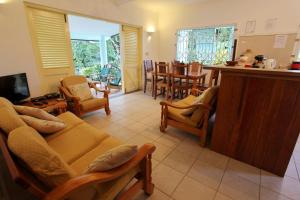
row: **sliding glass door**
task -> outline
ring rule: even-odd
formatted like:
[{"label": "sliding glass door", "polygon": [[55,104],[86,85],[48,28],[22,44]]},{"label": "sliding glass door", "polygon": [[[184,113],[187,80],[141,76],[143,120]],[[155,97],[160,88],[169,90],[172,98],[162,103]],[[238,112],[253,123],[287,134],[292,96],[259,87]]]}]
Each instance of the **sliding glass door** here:
[{"label": "sliding glass door", "polygon": [[225,26],[221,27],[214,27],[198,29],[182,29],[177,32],[177,60],[184,62],[188,62],[197,61],[202,62],[205,64],[221,64],[227,61],[232,59],[234,39],[234,26]]}]

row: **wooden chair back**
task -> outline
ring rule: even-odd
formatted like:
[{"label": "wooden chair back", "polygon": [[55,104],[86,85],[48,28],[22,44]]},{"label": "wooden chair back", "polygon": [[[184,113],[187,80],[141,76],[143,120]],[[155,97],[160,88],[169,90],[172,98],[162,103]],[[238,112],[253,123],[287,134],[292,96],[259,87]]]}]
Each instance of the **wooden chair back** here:
[{"label": "wooden chair back", "polygon": [[144,69],[145,74],[148,73],[152,72],[154,70],[153,65],[153,61],[151,60],[145,60],[143,61]]},{"label": "wooden chair back", "polygon": [[160,76],[168,76],[170,72],[170,70],[169,63],[163,62],[155,62],[155,77]]},{"label": "wooden chair back", "polygon": [[210,78],[209,80],[208,87],[210,87],[218,85],[219,74],[219,70],[215,69],[212,69],[211,72]]},{"label": "wooden chair back", "polygon": [[172,78],[188,78],[189,72],[189,66],[188,64],[180,63],[172,63]]},{"label": "wooden chair back", "polygon": [[7,143],[7,136],[1,129],[0,132],[0,147],[2,154],[3,159],[8,169],[8,171],[13,181],[27,191],[39,198],[42,198],[51,190],[48,188],[35,177],[30,171],[26,169],[25,164],[23,163],[12,154],[8,148]]},{"label": "wooden chair back", "polygon": [[201,64],[198,62],[194,62],[190,63],[190,71],[193,73],[202,73],[202,68],[203,70],[202,64]]}]

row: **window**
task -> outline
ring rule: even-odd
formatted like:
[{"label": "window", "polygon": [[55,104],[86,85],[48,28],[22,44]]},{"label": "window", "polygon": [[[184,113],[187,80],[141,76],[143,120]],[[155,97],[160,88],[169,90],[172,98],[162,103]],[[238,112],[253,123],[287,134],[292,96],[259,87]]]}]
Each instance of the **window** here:
[{"label": "window", "polygon": [[29,8],[29,13],[30,21],[32,29],[32,36],[35,46],[37,54],[41,67],[46,69],[49,68],[68,68],[72,66],[71,55],[68,31],[67,30],[67,22],[64,14],[50,11],[41,10],[33,8]]},{"label": "window", "polygon": [[225,26],[221,27],[216,27],[197,29],[185,29],[177,31],[177,60],[184,62],[188,62],[197,61],[202,62],[205,64],[222,64],[231,59],[233,51],[234,35],[234,26]]},{"label": "window", "polygon": [[81,74],[86,76],[90,76],[95,71],[100,71],[100,60],[101,62],[100,54],[100,45],[99,40],[90,40],[72,39],[71,41],[73,53],[73,62],[75,66],[76,74]]}]

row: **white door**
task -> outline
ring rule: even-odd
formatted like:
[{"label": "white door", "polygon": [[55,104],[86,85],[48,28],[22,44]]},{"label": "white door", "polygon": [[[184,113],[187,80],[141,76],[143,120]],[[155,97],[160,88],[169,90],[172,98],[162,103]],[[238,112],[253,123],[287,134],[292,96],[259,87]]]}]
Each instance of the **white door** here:
[{"label": "white door", "polygon": [[129,93],[137,90],[140,89],[141,81],[141,69],[140,38],[140,32],[139,28],[122,25],[122,36],[123,42],[122,40],[123,48],[123,79],[124,87],[123,89],[125,93]]}]

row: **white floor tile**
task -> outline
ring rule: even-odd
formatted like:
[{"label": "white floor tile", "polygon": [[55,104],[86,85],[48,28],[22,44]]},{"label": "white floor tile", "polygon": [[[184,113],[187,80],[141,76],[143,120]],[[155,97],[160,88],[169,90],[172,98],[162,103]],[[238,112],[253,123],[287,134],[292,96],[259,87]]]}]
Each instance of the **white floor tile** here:
[{"label": "white floor tile", "polygon": [[220,186],[219,191],[220,192],[231,198],[235,200],[254,200],[259,199],[259,185],[247,180],[229,172],[225,172],[225,173]]},{"label": "white floor tile", "polygon": [[187,177],[184,178],[184,179],[177,188],[174,193],[172,197],[176,200],[197,200],[201,199],[206,200],[213,200],[216,193],[216,191],[192,179]]},{"label": "white floor tile", "polygon": [[154,169],[152,178],[154,183],[158,189],[169,195],[171,195],[184,176],[185,175],[163,164],[160,164]]}]

